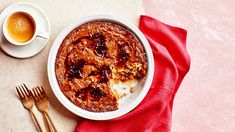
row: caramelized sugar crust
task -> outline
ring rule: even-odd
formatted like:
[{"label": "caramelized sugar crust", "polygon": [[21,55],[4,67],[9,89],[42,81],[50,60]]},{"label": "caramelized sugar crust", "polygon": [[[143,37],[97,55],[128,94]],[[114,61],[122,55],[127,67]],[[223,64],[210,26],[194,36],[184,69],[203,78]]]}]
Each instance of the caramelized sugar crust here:
[{"label": "caramelized sugar crust", "polygon": [[118,109],[117,99],[111,88],[111,83],[123,82],[134,79],[142,79],[146,75],[147,67],[146,55],[143,46],[135,35],[129,30],[118,24],[105,21],[94,21],[82,25],[76,28],[66,36],[61,45],[57,54],[55,68],[56,77],[61,90],[68,99],[77,106],[90,111],[99,112],[112,111]]}]

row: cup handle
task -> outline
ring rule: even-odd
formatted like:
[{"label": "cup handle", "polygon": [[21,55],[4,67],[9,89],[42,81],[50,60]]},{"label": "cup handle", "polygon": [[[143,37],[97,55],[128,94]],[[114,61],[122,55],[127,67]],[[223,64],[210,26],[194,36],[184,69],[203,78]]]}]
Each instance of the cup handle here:
[{"label": "cup handle", "polygon": [[49,33],[44,31],[38,31],[37,33],[37,37],[45,38],[45,39],[49,38]]}]

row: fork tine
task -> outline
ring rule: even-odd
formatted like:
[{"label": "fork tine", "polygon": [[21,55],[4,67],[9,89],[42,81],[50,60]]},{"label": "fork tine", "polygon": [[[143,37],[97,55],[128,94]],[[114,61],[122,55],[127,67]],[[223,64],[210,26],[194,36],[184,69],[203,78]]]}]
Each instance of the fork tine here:
[{"label": "fork tine", "polygon": [[23,90],[23,89],[24,88],[19,86],[19,90],[23,97],[23,98],[27,98],[27,96]]},{"label": "fork tine", "polygon": [[33,97],[36,98],[35,92],[34,91],[34,87],[31,91]]},{"label": "fork tine", "polygon": [[42,92],[42,93],[46,95],[45,91],[41,85],[40,89]]},{"label": "fork tine", "polygon": [[43,97],[46,96],[44,89],[41,87],[43,86],[39,87],[38,85],[38,89]]},{"label": "fork tine", "polygon": [[35,90],[38,97],[38,99],[42,99],[42,96],[40,92],[36,86]]},{"label": "fork tine", "polygon": [[37,86],[36,89],[40,98],[42,99],[43,97],[43,93],[41,91],[39,86]]},{"label": "fork tine", "polygon": [[36,90],[37,89],[33,88],[33,97],[34,95],[35,99],[38,99],[38,95]]},{"label": "fork tine", "polygon": [[19,90],[17,86],[16,88],[17,92],[20,98],[20,99],[24,99],[24,97],[20,91]]},{"label": "fork tine", "polygon": [[31,92],[25,84],[23,83],[24,86],[29,96],[31,95]]},{"label": "fork tine", "polygon": [[21,87],[23,90],[24,94],[28,97],[29,95],[27,91],[23,85],[21,85]]},{"label": "fork tine", "polygon": [[41,99],[40,94],[35,86],[34,90],[37,100],[40,100]]},{"label": "fork tine", "polygon": [[43,91],[40,86],[37,86],[37,87],[41,94],[42,92],[43,94]]},{"label": "fork tine", "polygon": [[37,100],[36,93],[35,95],[34,89],[34,87],[31,91],[32,95],[35,100]]},{"label": "fork tine", "polygon": [[38,95],[40,95],[40,91],[38,91],[38,86],[35,87],[35,91],[36,91]]},{"label": "fork tine", "polygon": [[34,87],[31,91],[33,97],[36,98],[35,92],[34,91]]}]

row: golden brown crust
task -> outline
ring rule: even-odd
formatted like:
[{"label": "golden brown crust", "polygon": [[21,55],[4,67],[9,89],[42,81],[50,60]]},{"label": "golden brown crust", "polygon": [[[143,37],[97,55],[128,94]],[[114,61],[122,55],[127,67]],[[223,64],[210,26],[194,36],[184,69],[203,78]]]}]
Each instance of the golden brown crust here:
[{"label": "golden brown crust", "polygon": [[90,111],[99,112],[112,111],[118,109],[117,99],[111,90],[109,81],[111,79],[117,82],[131,80],[135,78],[140,79],[146,75],[147,69],[146,57],[144,49],[142,45],[136,36],[132,32],[118,24],[104,21],[94,21],[82,25],[70,32],[63,41],[58,51],[55,64],[56,68],[55,69],[56,77],[61,90],[70,101],[82,108]]}]

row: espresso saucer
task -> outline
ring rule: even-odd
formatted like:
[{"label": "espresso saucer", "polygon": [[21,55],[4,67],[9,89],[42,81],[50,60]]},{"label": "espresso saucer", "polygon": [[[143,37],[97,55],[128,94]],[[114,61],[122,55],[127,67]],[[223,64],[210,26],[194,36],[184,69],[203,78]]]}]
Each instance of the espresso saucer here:
[{"label": "espresso saucer", "polygon": [[12,44],[7,41],[3,34],[3,26],[2,26],[4,21],[7,16],[15,11],[30,11],[35,18],[36,19],[36,23],[39,29],[42,31],[48,32],[50,35],[50,26],[49,21],[46,15],[42,9],[37,6],[30,3],[22,2],[18,2],[7,7],[1,12],[0,17],[0,41],[0,46],[3,51],[7,54],[13,57],[20,58],[26,58],[31,57],[35,55],[41,51],[46,45],[49,39],[50,38],[45,39],[45,38],[36,37],[31,43],[27,45],[17,46]]}]

